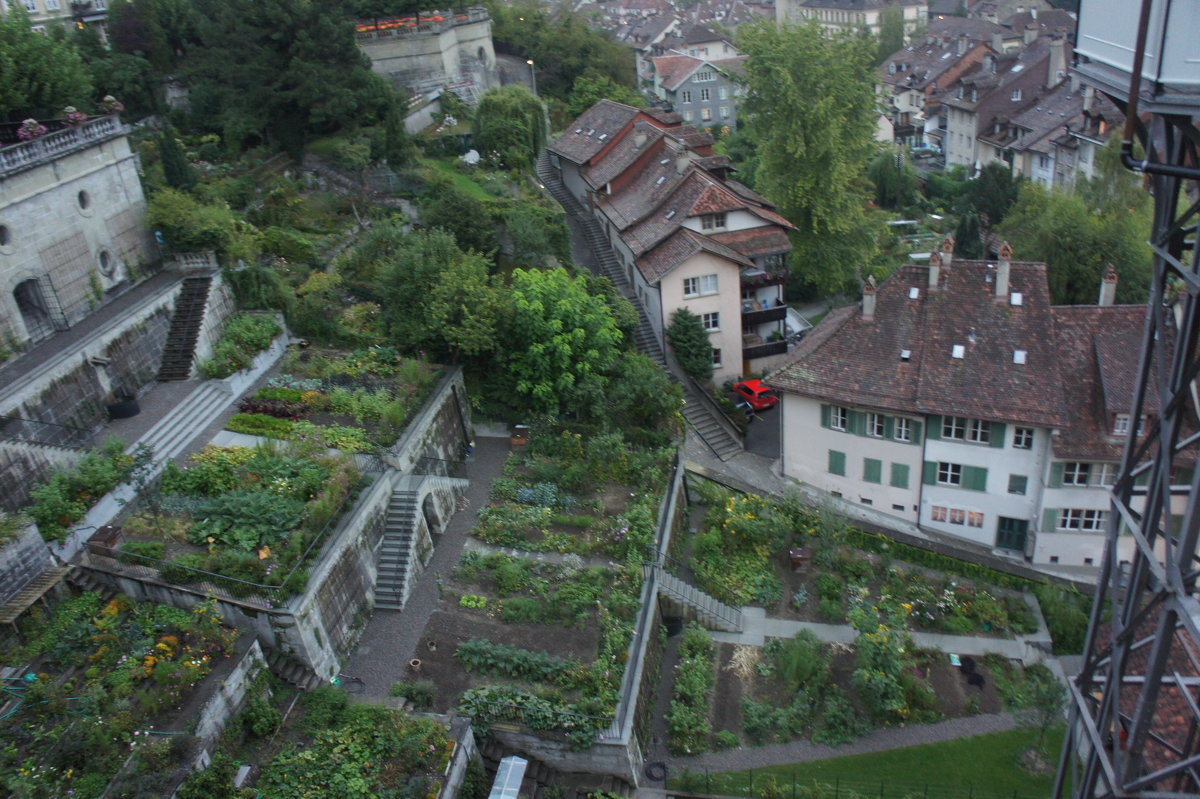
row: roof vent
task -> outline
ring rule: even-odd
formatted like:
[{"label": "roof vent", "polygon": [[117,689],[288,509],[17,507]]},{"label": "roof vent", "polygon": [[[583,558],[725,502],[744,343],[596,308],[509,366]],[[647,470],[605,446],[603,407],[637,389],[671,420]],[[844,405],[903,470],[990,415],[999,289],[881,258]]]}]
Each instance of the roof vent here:
[{"label": "roof vent", "polygon": [[587,135],[590,136],[594,135],[596,133],[596,129],[593,128],[588,130]]},{"label": "roof vent", "polygon": [[1023,294],[1020,292],[1012,292],[1011,297],[1011,304],[1014,306],[1023,306]]},{"label": "roof vent", "polygon": [[952,357],[956,359],[963,359],[965,356],[965,346],[960,344],[955,344],[952,348]]},{"label": "roof vent", "polygon": [[660,185],[666,180],[665,176],[660,176],[656,181],[656,185]]},{"label": "roof vent", "polygon": [[671,162],[669,158],[664,158],[660,160],[660,165],[665,165]]},{"label": "roof vent", "polygon": [[902,349],[900,352],[900,360],[908,362],[911,358],[911,349]]},{"label": "roof vent", "polygon": [[666,219],[672,219],[676,214],[676,209],[670,209],[665,216]]},{"label": "roof vent", "polygon": [[909,299],[915,300],[919,298],[919,288],[915,286],[910,287],[908,294]]},{"label": "roof vent", "polygon": [[1013,351],[1013,363],[1022,365],[1026,364],[1027,351],[1018,349]]},{"label": "roof vent", "polygon": [[607,137],[608,134],[602,134],[597,138],[601,141],[604,141]]},{"label": "roof vent", "polygon": [[583,132],[582,128],[575,130],[575,134],[582,134]]}]

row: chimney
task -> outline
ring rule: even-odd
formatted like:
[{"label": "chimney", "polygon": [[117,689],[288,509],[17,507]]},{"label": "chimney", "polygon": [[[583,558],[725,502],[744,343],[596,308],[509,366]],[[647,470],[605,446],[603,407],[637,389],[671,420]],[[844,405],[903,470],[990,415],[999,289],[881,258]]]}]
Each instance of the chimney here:
[{"label": "chimney", "polygon": [[873,321],[875,316],[876,294],[876,282],[873,276],[869,276],[863,287],[862,306],[862,319],[865,321]]},{"label": "chimney", "polygon": [[1023,34],[1023,45],[1027,46],[1033,43],[1038,37],[1038,26],[1033,23],[1028,23],[1025,27]]},{"label": "chimney", "polygon": [[648,137],[645,131],[639,130],[634,136],[633,140],[634,148],[639,149],[644,146],[648,138]]},{"label": "chimney", "polygon": [[1001,32],[996,32],[992,34],[991,41],[991,48],[997,53],[1003,53],[1004,51],[1003,37]]},{"label": "chimney", "polygon": [[678,174],[683,174],[687,169],[692,160],[689,152],[686,151],[675,158],[675,167]]},{"label": "chimney", "polygon": [[1118,280],[1118,275],[1113,265],[1109,264],[1102,280],[1097,306],[1104,307],[1109,307],[1114,305],[1115,301],[1115,296]]},{"label": "chimney", "polygon": [[1000,301],[1007,301],[1009,289],[1012,249],[1008,242],[1002,242],[999,248],[999,256],[995,284],[995,298]]},{"label": "chimney", "polygon": [[1090,113],[1094,103],[1095,91],[1092,86],[1088,85],[1083,88],[1083,104],[1082,108],[1084,113]]},{"label": "chimney", "polygon": [[935,256],[930,258],[929,277],[928,287],[933,289],[938,287],[940,274],[940,266],[950,267],[952,260],[952,255],[955,241],[953,235],[947,235],[943,240],[940,258]]},{"label": "chimney", "polygon": [[1038,17],[1038,10],[1035,6],[1031,6],[1030,10],[1031,18],[1036,21]]},{"label": "chimney", "polygon": [[956,42],[956,54],[961,56],[966,52],[968,44],[968,37],[965,35],[958,35]]},{"label": "chimney", "polygon": [[1049,54],[1047,72],[1046,88],[1050,89],[1056,87],[1066,74],[1066,66],[1064,50],[1064,40],[1056,34],[1049,43]]}]

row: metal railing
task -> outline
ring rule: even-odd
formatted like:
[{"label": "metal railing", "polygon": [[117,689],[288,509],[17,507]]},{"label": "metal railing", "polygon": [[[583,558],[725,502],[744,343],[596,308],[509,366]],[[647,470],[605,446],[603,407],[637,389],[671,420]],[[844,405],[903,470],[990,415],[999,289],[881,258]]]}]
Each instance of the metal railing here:
[{"label": "metal railing", "polygon": [[12,416],[0,416],[0,439],[7,439],[32,443],[76,449],[85,449],[92,438],[92,431],[58,423],[52,423]]},{"label": "metal railing", "polygon": [[644,571],[657,570],[658,586],[660,591],[701,613],[709,616],[732,627],[734,631],[741,631],[743,627],[742,613],[740,609],[732,607],[678,578],[665,572],[661,565],[645,564]]},{"label": "metal railing", "polygon": [[0,178],[51,161],[71,152],[83,149],[96,143],[123,135],[126,129],[116,115],[89,120],[77,126],[62,129],[22,143],[0,149]]},{"label": "metal railing", "polygon": [[413,475],[423,475],[458,478],[464,476],[464,466],[462,462],[448,460],[429,457],[420,457],[414,465],[412,471]]}]

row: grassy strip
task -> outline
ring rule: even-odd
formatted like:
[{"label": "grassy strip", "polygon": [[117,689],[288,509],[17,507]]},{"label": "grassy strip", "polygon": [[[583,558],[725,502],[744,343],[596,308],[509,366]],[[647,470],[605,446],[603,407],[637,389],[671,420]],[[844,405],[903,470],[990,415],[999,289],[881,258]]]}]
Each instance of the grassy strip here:
[{"label": "grassy strip", "polygon": [[457,190],[482,201],[488,201],[493,199],[481,186],[469,177],[458,171],[453,160],[441,159],[421,158],[420,163],[424,166],[436,171],[450,179],[454,184]]},{"label": "grassy strip", "polygon": [[[750,797],[790,797],[793,780],[798,787],[810,786],[815,782],[838,787],[842,797],[851,796],[850,790],[864,796],[898,799],[909,795],[934,799],[971,796],[975,799],[1036,799],[1050,795],[1055,775],[1032,775],[1019,765],[1022,753],[1037,742],[1038,730],[1025,728],[1015,730],[879,752],[769,768],[708,774],[686,774],[668,780],[667,789]],[[1056,727],[1048,733],[1042,750],[1052,767],[1062,746],[1063,727]]]}]

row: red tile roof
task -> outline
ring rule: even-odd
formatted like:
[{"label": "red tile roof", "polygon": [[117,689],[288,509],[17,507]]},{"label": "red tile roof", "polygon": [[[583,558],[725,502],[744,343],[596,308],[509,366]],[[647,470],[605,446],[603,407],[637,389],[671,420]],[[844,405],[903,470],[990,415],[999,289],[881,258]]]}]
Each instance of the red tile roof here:
[{"label": "red tile roof", "polygon": [[638,109],[608,100],[601,100],[581,115],[565,133],[548,146],[549,150],[577,164],[585,164],[594,156],[638,113]]},{"label": "red tile roof", "polygon": [[653,284],[696,253],[705,251],[724,258],[745,267],[754,267],[753,263],[739,253],[724,245],[714,241],[709,237],[685,228],[678,228],[675,232],[638,258],[636,262],[639,270],[648,283]]},{"label": "red tile roof", "polygon": [[774,254],[781,254],[790,251],[791,246],[787,236],[783,231],[772,227],[762,227],[722,233],[711,234],[711,238],[729,247],[750,258]]}]

